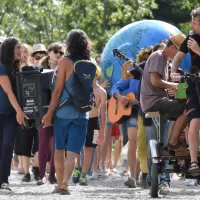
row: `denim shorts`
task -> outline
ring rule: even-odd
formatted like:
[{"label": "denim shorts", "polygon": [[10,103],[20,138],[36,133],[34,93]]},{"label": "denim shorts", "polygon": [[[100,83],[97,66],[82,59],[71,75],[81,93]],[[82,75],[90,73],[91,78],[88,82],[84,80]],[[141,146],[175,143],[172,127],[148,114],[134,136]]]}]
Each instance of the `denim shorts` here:
[{"label": "denim shorts", "polygon": [[137,127],[137,117],[132,117],[128,118],[125,122],[125,123],[127,127],[127,128],[136,127]]},{"label": "denim shorts", "polygon": [[109,120],[108,115],[106,118],[106,126],[112,127],[112,124]]},{"label": "denim shorts", "polygon": [[82,149],[86,139],[87,129],[88,119],[84,118],[68,119],[66,119],[56,118],[54,124],[54,129],[55,145],[55,149],[58,150],[64,150],[80,154],[81,149]]}]

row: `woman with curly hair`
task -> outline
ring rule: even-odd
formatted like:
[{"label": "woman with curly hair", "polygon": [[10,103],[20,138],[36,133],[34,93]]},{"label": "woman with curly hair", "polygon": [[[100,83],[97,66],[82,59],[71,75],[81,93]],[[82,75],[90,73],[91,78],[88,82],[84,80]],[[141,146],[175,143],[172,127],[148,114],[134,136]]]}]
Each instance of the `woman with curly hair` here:
[{"label": "woman with curly hair", "polygon": [[12,156],[14,147],[15,137],[17,126],[17,121],[21,125],[25,125],[25,118],[29,119],[23,112],[19,105],[19,104],[16,98],[16,83],[15,85],[16,74],[19,70],[19,61],[21,57],[22,50],[21,49],[21,44],[18,39],[12,37],[8,38],[2,43],[0,51],[0,97],[1,101],[0,108],[0,181],[1,189],[11,190],[8,184],[8,177],[10,176],[10,172]]},{"label": "woman with curly hair", "polygon": [[[56,110],[57,106],[61,100],[66,99],[72,91],[72,86],[74,82],[74,77],[73,64],[75,61],[85,59],[90,60],[90,52],[91,45],[85,32],[81,30],[77,29],[72,29],[69,33],[67,37],[67,56],[63,58],[59,61],[58,68],[58,75],[56,81],[55,88],[53,92],[49,108],[47,113],[44,117],[42,121],[44,127],[51,125],[53,113],[55,112],[54,126],[55,148],[55,165],[58,182],[58,184],[54,191],[56,193],[66,194],[70,194],[68,187],[68,183],[73,171],[77,154],[79,155],[82,148],[84,144],[86,136],[87,125],[88,119],[87,113],[82,113],[77,111],[73,105],[65,105]],[[66,150],[66,158],[64,162],[64,154]]]}]

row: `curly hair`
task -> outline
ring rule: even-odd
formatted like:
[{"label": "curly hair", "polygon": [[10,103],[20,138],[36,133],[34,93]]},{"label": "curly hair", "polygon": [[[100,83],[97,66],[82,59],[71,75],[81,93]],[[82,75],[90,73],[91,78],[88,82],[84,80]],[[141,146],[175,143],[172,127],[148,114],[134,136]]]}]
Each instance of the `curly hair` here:
[{"label": "curly hair", "polygon": [[0,63],[5,65],[5,66],[7,69],[9,78],[13,78],[15,75],[15,73],[19,71],[19,60],[14,60],[14,49],[17,43],[18,45],[19,41],[17,38],[13,37],[8,37],[10,38],[5,39],[1,45],[0,52]]},{"label": "curly hair", "polygon": [[49,62],[49,58],[48,53],[52,51],[53,50],[59,50],[65,47],[60,43],[56,42],[57,43],[52,43],[48,48],[47,53],[47,57],[46,55],[44,59],[42,59],[41,64],[41,66],[45,69],[50,69]]},{"label": "curly hair", "polygon": [[79,29],[72,29],[68,34],[66,43],[67,49],[67,53],[73,60],[84,59],[90,59],[91,49],[92,45],[91,41],[89,41],[88,37],[85,32]]},{"label": "curly hair", "polygon": [[153,46],[150,46],[144,49],[141,49],[136,58],[136,62],[139,63],[140,63],[147,60],[150,55],[151,55],[153,48]]},{"label": "curly hair", "polygon": [[21,68],[27,65],[31,65],[32,64],[31,51],[31,46],[27,44],[22,44],[22,55],[20,61],[20,68]]}]

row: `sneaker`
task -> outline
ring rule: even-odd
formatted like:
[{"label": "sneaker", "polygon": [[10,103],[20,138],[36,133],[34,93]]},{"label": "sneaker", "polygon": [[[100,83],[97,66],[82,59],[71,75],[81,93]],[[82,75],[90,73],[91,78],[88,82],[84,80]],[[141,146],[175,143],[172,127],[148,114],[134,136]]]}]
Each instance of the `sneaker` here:
[{"label": "sneaker", "polygon": [[128,178],[127,182],[126,180],[124,184],[124,185],[128,186],[130,188],[136,188],[136,183],[135,179],[131,178]]},{"label": "sneaker", "polygon": [[119,171],[115,168],[114,167],[111,171],[114,173],[120,174],[119,173]]},{"label": "sneaker", "polygon": [[186,179],[186,186],[197,186],[198,184],[198,183],[197,179]]},{"label": "sneaker", "polygon": [[56,180],[55,174],[50,174],[48,178],[48,179],[51,185],[52,184],[56,184],[57,182],[57,178]]},{"label": "sneaker", "polygon": [[22,179],[22,182],[30,182],[31,178],[30,173],[26,173]]},{"label": "sneaker", "polygon": [[32,173],[34,174],[34,178],[37,182],[40,178],[40,174],[39,167],[32,167]]},{"label": "sneaker", "polygon": [[141,185],[141,179],[140,178],[136,180],[136,185],[139,186]]},{"label": "sneaker", "polygon": [[99,165],[100,172],[102,177],[104,178],[108,178],[109,174],[109,173],[106,169],[105,165],[103,164],[104,165]]},{"label": "sneaker", "polygon": [[141,177],[140,186],[142,189],[149,189],[149,187],[147,177]]},{"label": "sneaker", "polygon": [[57,187],[59,186],[55,186],[54,191],[53,189],[52,194],[60,194],[61,193],[61,189],[59,188]]},{"label": "sneaker", "polygon": [[128,170],[125,170],[119,173],[121,174],[119,175],[124,176],[130,176],[130,174]]},{"label": "sneaker", "polygon": [[81,177],[79,180],[79,185],[85,186],[89,185],[87,183],[87,181],[86,177]]},{"label": "sneaker", "polygon": [[76,168],[75,168],[72,178],[73,183],[78,183],[80,178],[81,172],[81,170]]},{"label": "sneaker", "polygon": [[44,178],[39,178],[39,179],[36,184],[39,185],[37,186],[44,185],[45,184],[47,180],[46,181],[46,177],[42,177]]},{"label": "sneaker", "polygon": [[1,184],[1,189],[8,190],[8,191],[12,191],[11,188],[10,188],[8,183],[4,182]]},{"label": "sneaker", "polygon": [[99,173],[97,171],[93,171],[91,176],[90,179],[91,180],[97,180],[99,177]]},{"label": "sneaker", "polygon": [[159,193],[161,195],[168,195],[170,192],[169,188],[169,184],[166,182],[161,182],[158,187]]}]

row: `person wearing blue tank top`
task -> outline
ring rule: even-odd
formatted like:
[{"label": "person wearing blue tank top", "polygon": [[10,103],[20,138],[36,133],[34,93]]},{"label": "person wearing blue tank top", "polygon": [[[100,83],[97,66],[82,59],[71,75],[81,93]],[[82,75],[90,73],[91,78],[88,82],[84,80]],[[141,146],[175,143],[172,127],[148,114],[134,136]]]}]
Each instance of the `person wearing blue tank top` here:
[{"label": "person wearing blue tank top", "polygon": [[15,75],[19,70],[19,61],[21,57],[22,50],[21,49],[21,43],[14,37],[5,39],[1,45],[0,54],[0,102],[1,100],[0,107],[0,183],[1,189],[5,189],[11,191],[9,185],[8,178],[10,175],[12,155],[13,153],[15,138],[17,126],[17,121],[21,125],[25,125],[25,118],[29,119],[23,112],[19,105],[15,95],[16,93]]},{"label": "person wearing blue tank top", "polygon": [[[67,54],[64,58],[60,59],[58,66],[58,71],[55,86],[47,114],[43,118],[42,122],[44,128],[49,126],[52,124],[53,114],[54,116],[54,126],[55,148],[55,166],[57,177],[57,182],[58,184],[53,193],[66,194],[70,194],[68,187],[68,183],[71,176],[73,172],[75,164],[75,160],[77,156],[80,152],[85,142],[87,130],[88,117],[88,113],[81,113],[76,110],[72,104],[66,104],[61,107],[57,107],[64,100],[69,97],[69,93],[73,94],[72,87],[74,82],[74,78],[73,63],[78,60],[90,60],[91,44],[85,32],[79,29],[72,29],[68,34],[66,43],[67,49],[66,47]],[[64,155],[66,151],[66,157],[64,161]],[[64,89],[67,88],[68,92]]]}]

